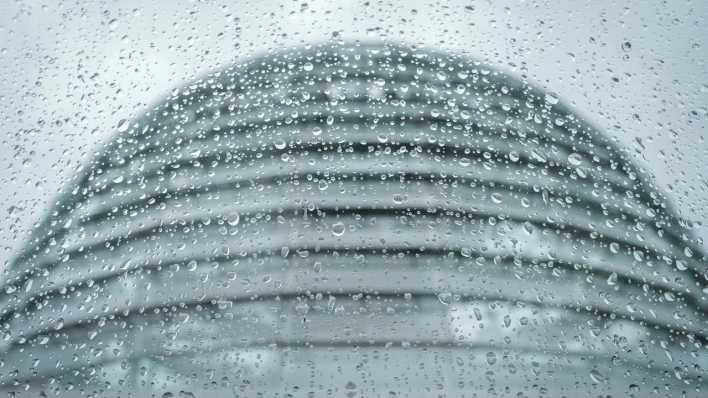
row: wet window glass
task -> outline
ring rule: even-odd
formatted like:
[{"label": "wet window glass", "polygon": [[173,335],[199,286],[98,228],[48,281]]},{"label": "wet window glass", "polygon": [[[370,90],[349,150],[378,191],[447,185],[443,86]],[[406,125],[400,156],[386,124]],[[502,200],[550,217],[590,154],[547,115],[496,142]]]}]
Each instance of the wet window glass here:
[{"label": "wet window glass", "polygon": [[197,1],[43,2],[11,0],[0,4],[1,191],[0,256],[0,393],[20,397],[708,397],[708,264],[706,260],[708,73],[706,61],[708,3],[696,2],[629,1],[625,3],[525,1]]}]

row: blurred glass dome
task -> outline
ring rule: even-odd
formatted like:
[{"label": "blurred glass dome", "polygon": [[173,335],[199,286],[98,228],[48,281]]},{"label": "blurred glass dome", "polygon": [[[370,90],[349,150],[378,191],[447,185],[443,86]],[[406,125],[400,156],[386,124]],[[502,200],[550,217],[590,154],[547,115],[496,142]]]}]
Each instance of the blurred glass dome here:
[{"label": "blurred glass dome", "polygon": [[693,244],[666,200],[609,140],[569,110],[556,96],[469,58],[401,45],[364,43],[329,43],[273,52],[224,69],[178,89],[138,119],[120,124],[118,134],[81,170],[2,278],[0,380],[5,390],[35,394],[41,390],[64,395],[133,396],[385,396],[586,396],[705,395],[708,325],[705,257]]}]

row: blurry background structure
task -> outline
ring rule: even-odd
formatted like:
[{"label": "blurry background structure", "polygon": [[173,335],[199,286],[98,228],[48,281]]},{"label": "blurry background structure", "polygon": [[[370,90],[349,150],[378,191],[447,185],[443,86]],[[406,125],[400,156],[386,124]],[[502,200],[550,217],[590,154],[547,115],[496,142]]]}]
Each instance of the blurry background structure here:
[{"label": "blurry background structure", "polygon": [[[7,218],[0,225],[0,266],[6,274],[12,257],[21,249],[34,225],[44,218],[59,192],[93,155],[97,145],[185,82],[249,56],[277,48],[332,39],[400,40],[471,56],[552,90],[551,97],[566,99],[575,112],[599,126],[638,165],[656,175],[659,189],[668,193],[678,212],[692,223],[706,219],[706,146],[705,141],[708,82],[705,56],[708,5],[704,2],[627,1],[622,3],[526,1],[411,1],[402,3],[367,1],[253,1],[235,7],[232,2],[196,1],[186,3],[127,1],[116,3],[65,1],[46,3],[15,1],[0,3],[0,108],[2,149],[0,179],[4,187],[0,194]],[[705,226],[690,224],[699,237],[708,236]]]},{"label": "blurry background structure", "polygon": [[94,393],[100,396],[129,393],[144,396],[183,389],[212,396],[328,393],[335,396],[437,395],[468,396],[471,392],[511,395],[533,392],[552,397],[598,394],[703,394],[707,368],[706,265],[702,251],[689,238],[668,202],[606,137],[571,112],[558,97],[464,57],[399,45],[333,43],[271,53],[204,77],[179,89],[139,118],[119,125],[118,133],[76,176],[2,279],[0,304],[3,328],[1,382],[7,388]]}]

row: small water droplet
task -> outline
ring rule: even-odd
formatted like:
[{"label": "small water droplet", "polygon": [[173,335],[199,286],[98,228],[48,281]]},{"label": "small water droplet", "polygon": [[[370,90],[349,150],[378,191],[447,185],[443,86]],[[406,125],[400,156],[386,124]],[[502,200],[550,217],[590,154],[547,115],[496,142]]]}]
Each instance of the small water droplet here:
[{"label": "small water droplet", "polygon": [[639,250],[635,250],[633,253],[633,256],[636,261],[641,262],[644,260],[644,254],[643,252]]},{"label": "small water droplet", "polygon": [[613,271],[607,279],[607,284],[611,286],[613,286],[617,284],[618,277],[617,273],[614,272]]},{"label": "small water droplet", "polygon": [[693,250],[689,247],[685,247],[684,250],[684,255],[689,258],[692,258],[693,256]]},{"label": "small water droplet", "polygon": [[589,375],[592,380],[596,383],[603,383],[605,382],[605,378],[604,377],[597,369],[593,369],[590,373]]},{"label": "small water droplet", "polygon": [[437,296],[441,304],[442,303],[444,305],[448,305],[451,303],[452,299],[452,294],[448,292],[442,292],[444,293],[439,293]]},{"label": "small water droplet", "polygon": [[546,93],[544,98],[545,100],[548,104],[555,105],[559,103],[559,97],[556,95],[552,93]]},{"label": "small water droplet", "polygon": [[280,150],[284,149],[287,145],[285,141],[283,140],[278,140],[274,145],[276,149]]},{"label": "small water droplet", "polygon": [[568,156],[568,160],[570,164],[574,166],[578,166],[582,164],[583,160],[583,156],[577,153],[572,153]]},{"label": "small water droplet", "polygon": [[609,248],[611,252],[611,253],[616,254],[618,253],[620,249],[620,245],[616,242],[612,242],[611,244],[610,242]]},{"label": "small water droplet", "polygon": [[54,325],[54,329],[57,330],[61,330],[64,326],[64,319],[62,318],[58,318],[55,323]]},{"label": "small water droplet", "polygon": [[675,297],[673,293],[668,291],[665,291],[663,295],[665,300],[671,302],[675,301]]},{"label": "small water droplet", "polygon": [[342,236],[344,233],[346,228],[343,222],[338,222],[332,225],[332,234],[336,236]]},{"label": "small water droplet", "polygon": [[488,352],[486,355],[486,360],[489,365],[494,365],[497,361],[497,357],[495,353],[493,352]]},{"label": "small water droplet", "polygon": [[127,119],[123,119],[119,121],[117,127],[118,132],[123,132],[127,131],[129,127],[129,123]]}]

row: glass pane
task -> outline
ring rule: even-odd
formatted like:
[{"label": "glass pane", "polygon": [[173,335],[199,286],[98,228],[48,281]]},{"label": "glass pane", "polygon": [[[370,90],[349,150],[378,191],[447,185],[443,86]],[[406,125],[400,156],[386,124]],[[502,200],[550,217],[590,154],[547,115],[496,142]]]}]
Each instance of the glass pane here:
[{"label": "glass pane", "polygon": [[587,3],[453,1],[449,2],[317,2],[118,2],[109,4],[62,1],[52,4],[17,2],[0,5],[0,64],[4,153],[1,177],[5,204],[0,281],[0,391],[14,397],[271,397],[447,397],[706,396],[708,267],[705,256],[706,127],[708,74],[703,54],[707,5],[688,3],[669,8],[659,2],[630,1],[626,7]]}]

